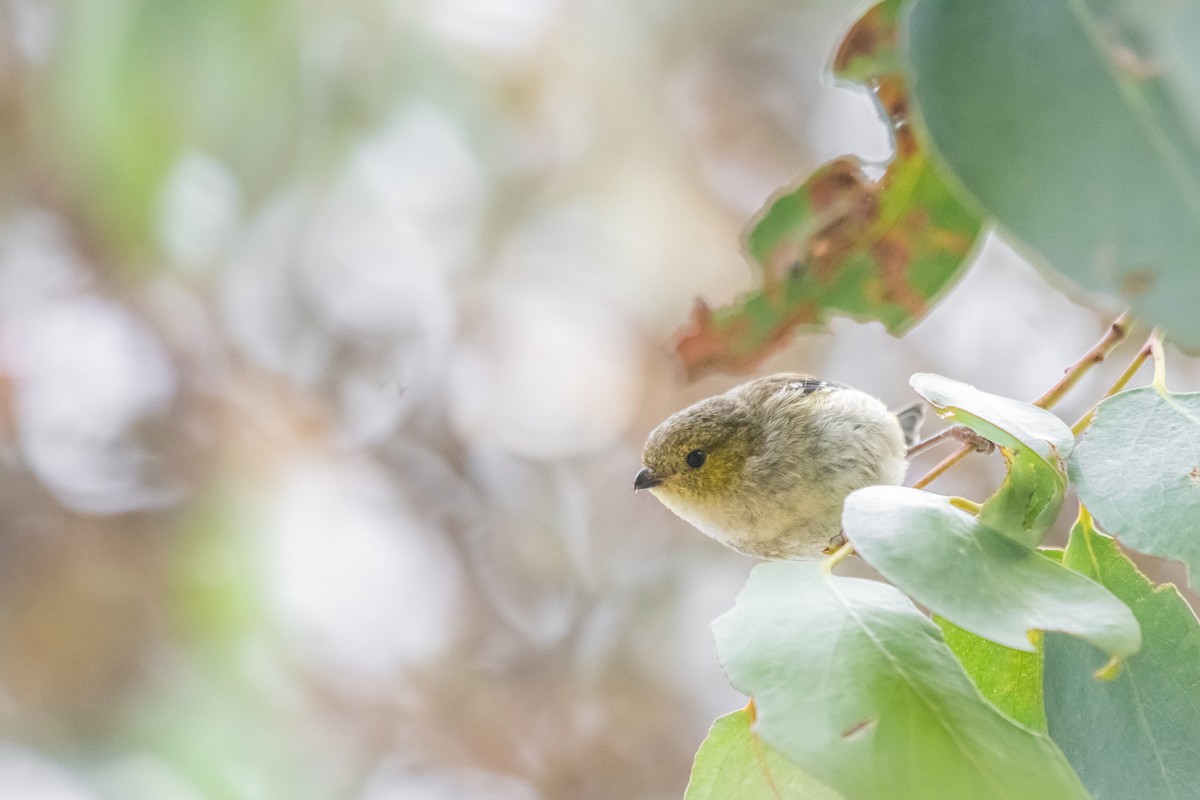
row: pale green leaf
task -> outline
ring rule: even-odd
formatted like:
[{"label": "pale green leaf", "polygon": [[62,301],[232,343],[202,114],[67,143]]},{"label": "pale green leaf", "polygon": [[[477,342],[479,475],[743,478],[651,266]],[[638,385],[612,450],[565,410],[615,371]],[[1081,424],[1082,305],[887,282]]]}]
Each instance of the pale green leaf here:
[{"label": "pale green leaf", "polygon": [[1140,644],[1139,628],[1130,610],[1104,587],[1008,538],[966,512],[954,507],[948,498],[906,487],[876,486],[857,491],[847,498],[843,519],[845,533],[864,560],[919,603],[966,630],[1009,648],[1033,652],[1034,648],[1027,633],[1032,630],[1055,630],[1079,636],[1119,659],[1137,651]]},{"label": "pale green leaf", "polygon": [[1002,450],[1007,469],[1004,481],[995,493],[985,501],[979,515],[979,520],[1027,546],[1035,546],[1043,540],[1057,519],[1065,498],[1066,480],[1061,466],[1050,467],[1038,456],[1024,448],[1016,451]]},{"label": "pale green leaf", "polygon": [[830,800],[841,800],[841,795],[806,774],[759,739],[751,729],[752,716],[749,710],[744,709],[717,719],[697,753],[684,800]]},{"label": "pale green leaf", "polygon": [[734,609],[716,621],[714,626],[720,657],[735,687],[755,698],[758,714],[756,733],[802,769],[854,800],[929,800],[933,798],[970,798],[974,800],[1071,800],[1089,796],[1050,740],[1011,722],[982,698],[944,643],[939,629],[896,589],[878,582],[832,576],[812,562],[778,562],[757,566]]},{"label": "pale green leaf", "polygon": [[910,385],[945,417],[971,428],[996,444],[1013,450],[1030,449],[1049,464],[1069,456],[1074,444],[1074,438],[1068,426],[1051,412],[1021,401],[982,391],[973,386],[935,374],[917,373],[910,378]]},{"label": "pale green leaf", "polygon": [[1041,253],[1055,270],[1089,293],[1120,297],[1139,317],[1164,325],[1176,338],[1194,346],[1200,344],[1200,319],[1193,300],[1200,296],[1200,271],[1195,267],[1200,244],[1200,96],[1196,81],[1200,17],[1190,2],[1117,2],[1106,0],[918,0],[908,18],[906,43],[918,115],[937,153],[966,190],[1012,236]]},{"label": "pale green leaf", "polygon": [[[935,616],[934,620],[942,629],[947,643],[985,698],[1010,717],[1033,730],[1046,732],[1046,724],[1043,699],[1043,636],[1039,633],[1032,636],[1037,650],[1031,653],[1004,647],[962,629],[945,619]],[[1038,551],[1045,557],[1057,563],[1061,563],[1063,551],[1042,549]]]},{"label": "pale green leaf", "polygon": [[1063,461],[1073,450],[1074,438],[1068,426],[1050,412],[1027,403],[981,391],[972,386],[937,375],[920,373],[909,379],[913,388],[938,409],[940,414],[975,431],[1001,447],[1008,467],[1005,479],[998,491],[983,506],[979,519],[993,528],[1026,545],[1037,546],[1058,517],[1065,494],[1066,484]]},{"label": "pale green leaf", "polygon": [[1125,391],[1101,403],[1069,465],[1073,486],[1101,527],[1135,550],[1187,563],[1193,586],[1200,571],[1200,394],[1162,394],[1150,387]]},{"label": "pale green leaf", "polygon": [[1046,711],[1050,732],[1098,800],[1189,800],[1200,796],[1200,624],[1174,586],[1155,587],[1118,549],[1114,541],[1078,524],[1072,533],[1064,563],[1104,584],[1133,609],[1144,635],[1142,651],[1130,658],[1113,681],[1098,681],[1089,675],[1105,657],[1080,641],[1048,634],[1045,643],[1045,677]]}]

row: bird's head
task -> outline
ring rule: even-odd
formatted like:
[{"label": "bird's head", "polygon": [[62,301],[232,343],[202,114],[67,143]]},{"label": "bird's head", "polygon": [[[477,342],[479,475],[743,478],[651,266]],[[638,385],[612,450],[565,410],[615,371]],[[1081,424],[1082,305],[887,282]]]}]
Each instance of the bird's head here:
[{"label": "bird's head", "polygon": [[643,452],[643,468],[635,477],[634,490],[648,489],[670,507],[688,506],[701,507],[710,506],[739,491],[746,462],[754,450],[757,438],[756,428],[745,405],[726,395],[702,401],[671,416],[651,432]]}]

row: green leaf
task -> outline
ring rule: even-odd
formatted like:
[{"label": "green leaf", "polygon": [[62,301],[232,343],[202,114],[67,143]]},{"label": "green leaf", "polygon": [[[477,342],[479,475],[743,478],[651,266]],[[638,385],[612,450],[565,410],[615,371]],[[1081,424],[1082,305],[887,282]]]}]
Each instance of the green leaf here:
[{"label": "green leaf", "polygon": [[1099,800],[1183,800],[1200,794],[1200,624],[1174,586],[1155,587],[1118,549],[1114,541],[1095,532],[1087,523],[1074,527],[1064,563],[1104,584],[1133,609],[1144,634],[1143,650],[1130,658],[1114,681],[1098,681],[1088,676],[1103,657],[1085,644],[1066,637],[1047,635],[1045,645],[1046,709],[1049,731]]},{"label": "green leaf", "polygon": [[813,562],[775,562],[757,566],[733,610],[713,623],[719,652],[733,685],[754,697],[758,713],[756,733],[802,769],[855,800],[928,800],[932,798],[970,798],[974,800],[1068,800],[1089,797],[1055,746],[1046,738],[1016,725],[983,700],[944,643],[939,629],[896,589],[878,582],[833,576]]},{"label": "green leaf", "polygon": [[[1011,718],[1033,730],[1045,732],[1047,728],[1043,700],[1043,635],[1039,632],[1030,635],[1036,649],[1031,653],[1009,648],[996,644],[956,626],[944,618],[935,616],[934,621],[942,628],[947,644],[986,699]],[[1060,564],[1064,553],[1060,550],[1042,549],[1041,555]]]},{"label": "green leaf", "polygon": [[1200,344],[1200,320],[1192,300],[1200,295],[1200,271],[1194,267],[1200,242],[1200,98],[1196,84],[1200,19],[1192,3],[1119,3],[1108,0],[918,0],[908,18],[906,52],[914,87],[914,100],[931,143],[966,191],[1010,234],[1041,253],[1053,268],[1089,293],[1120,297],[1140,317],[1161,324],[1176,338],[1193,346]]},{"label": "green leaf", "polygon": [[847,34],[834,59],[833,72],[838,78],[868,87],[895,135],[895,154],[880,178],[872,178],[861,160],[844,156],[819,167],[805,182],[774,197],[747,232],[747,251],[762,275],[762,288],[715,312],[699,303],[690,327],[677,344],[678,355],[691,376],[716,368],[744,369],[754,365],[800,325],[816,326],[835,313],[881,321],[893,333],[912,326],[963,270],[979,236],[982,221],[962,204],[931,164],[908,126],[908,94],[897,45],[899,0],[887,0],[868,11]]},{"label": "green leaf", "polygon": [[1152,387],[1124,391],[1102,402],[1069,463],[1070,478],[1079,496],[1103,529],[1116,536],[1127,546],[1142,552],[1187,563],[1193,586],[1200,571],[1200,394],[1161,394]]},{"label": "green leaf", "polygon": [[1028,403],[982,391],[968,384],[931,373],[916,373],[909,380],[913,389],[936,408],[941,416],[967,426],[994,443],[1012,450],[1031,449],[1049,466],[1069,456],[1074,444],[1074,437],[1067,425],[1051,412]]},{"label": "green leaf", "polygon": [[981,521],[1022,544],[1034,547],[1042,541],[1057,519],[1065,497],[1066,482],[1061,468],[1047,469],[1046,463],[1026,448],[1013,452],[1003,448],[1002,452],[1007,464],[1006,476],[998,490],[984,503],[979,515]]},{"label": "green leaf", "polygon": [[1163,75],[1168,83],[1170,93],[1167,100],[1177,105],[1186,116],[1194,131],[1200,123],[1200,62],[1195,45],[1195,32],[1200,29],[1200,5],[1193,3],[1160,4],[1144,21],[1147,29],[1147,40],[1159,63],[1166,65]]},{"label": "green leaf", "polygon": [[748,708],[719,718],[715,721],[707,737],[697,753],[684,800],[754,800],[761,797],[770,800],[842,800],[840,795],[806,774],[759,739],[751,729],[753,718]]},{"label": "green leaf", "polygon": [[968,513],[954,507],[948,498],[911,488],[875,485],[858,491],[847,497],[843,518],[844,532],[864,560],[916,601],[964,629],[1009,648],[1030,652],[1034,650],[1027,633],[1032,630],[1055,630],[1078,636],[1121,659],[1140,647],[1140,631],[1130,610],[1102,586],[1042,556],[1039,552],[1011,540]]},{"label": "green leaf", "polygon": [[984,697],[1008,716],[1031,730],[1045,732],[1047,728],[1043,702],[1043,653],[1040,634],[1034,636],[1036,648],[1032,653],[1001,646],[960,628],[942,617],[935,617],[935,621],[942,629],[947,645],[958,659]]},{"label": "green leaf", "polygon": [[972,386],[937,375],[920,373],[911,376],[910,383],[916,391],[938,409],[940,414],[975,431],[1001,447],[1008,466],[1005,481],[995,495],[986,502],[980,514],[981,521],[1024,544],[1035,546],[1042,540],[1058,516],[1065,495],[1066,483],[1063,461],[1072,451],[1075,439],[1068,426],[1050,412],[1030,404],[981,391]]}]

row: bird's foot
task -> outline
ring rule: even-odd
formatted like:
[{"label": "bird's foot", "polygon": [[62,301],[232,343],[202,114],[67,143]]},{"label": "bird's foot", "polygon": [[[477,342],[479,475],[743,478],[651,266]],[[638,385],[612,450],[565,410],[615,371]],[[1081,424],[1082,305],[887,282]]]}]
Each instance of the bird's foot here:
[{"label": "bird's foot", "polygon": [[962,443],[972,445],[976,451],[981,453],[990,454],[994,452],[996,447],[995,443],[987,439],[975,431],[961,424],[953,426],[949,430],[949,435]]},{"label": "bird's foot", "polygon": [[829,539],[829,544],[821,551],[826,555],[831,555],[836,552],[847,543],[847,539],[842,532]]}]

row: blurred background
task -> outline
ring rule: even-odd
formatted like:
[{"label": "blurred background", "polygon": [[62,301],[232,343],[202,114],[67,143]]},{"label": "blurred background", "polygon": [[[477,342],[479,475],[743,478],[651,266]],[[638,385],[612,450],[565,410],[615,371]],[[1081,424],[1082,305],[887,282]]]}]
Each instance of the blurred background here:
[{"label": "blurred background", "polygon": [[[537,0],[0,0],[0,799],[662,800],[681,797],[693,754],[713,717],[744,705],[717,664],[708,623],[730,606],[754,562],[707,540],[631,486],[645,434],[668,413],[746,378],[716,375],[687,386],[669,352],[696,295],[718,305],[752,286],[738,232],[770,194],[836,154],[886,159],[890,143],[866,95],[826,85],[823,66],[861,4],[829,1]],[[897,406],[913,401],[908,375],[932,370],[1015,397],[1034,398],[1101,334],[1110,317],[1073,304],[1005,245],[993,241],[943,303],[903,341],[846,319],[794,341],[759,371],[803,370],[855,385]],[[934,487],[980,499],[1000,474],[999,459],[976,458]],[[1090,377],[1062,408],[1072,421],[1113,377]]]}]

